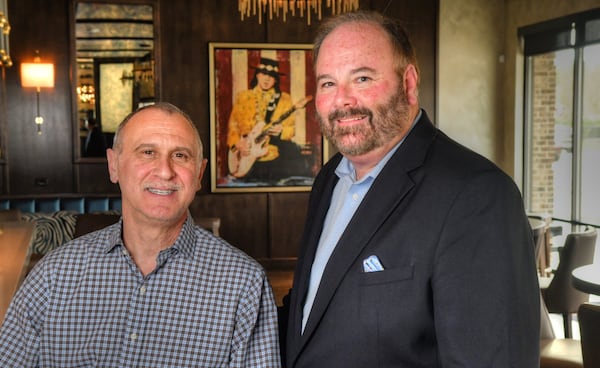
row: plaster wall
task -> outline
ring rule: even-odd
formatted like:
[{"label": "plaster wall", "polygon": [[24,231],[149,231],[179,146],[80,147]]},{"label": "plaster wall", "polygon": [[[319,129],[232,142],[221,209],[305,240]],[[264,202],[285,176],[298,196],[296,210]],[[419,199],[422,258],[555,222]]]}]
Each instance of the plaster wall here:
[{"label": "plaster wall", "polygon": [[501,80],[500,72],[502,68],[503,58],[502,54],[504,17],[504,0],[440,0],[438,47],[439,52],[438,65],[438,101],[437,112],[438,126],[448,135],[461,143],[497,163],[502,162],[501,97],[499,93]]},{"label": "plaster wall", "polygon": [[517,34],[518,28],[567,15],[600,7],[599,0],[440,0],[437,73],[437,122],[439,127],[454,139],[494,161],[520,185],[522,181],[523,133],[523,90],[524,60]]}]

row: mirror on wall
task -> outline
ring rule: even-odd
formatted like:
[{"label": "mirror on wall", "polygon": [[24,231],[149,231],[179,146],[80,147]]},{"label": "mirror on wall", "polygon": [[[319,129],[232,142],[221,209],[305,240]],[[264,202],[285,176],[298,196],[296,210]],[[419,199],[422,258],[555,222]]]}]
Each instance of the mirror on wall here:
[{"label": "mirror on wall", "polygon": [[139,107],[153,103],[159,99],[159,65],[157,0],[72,0],[72,13],[71,20],[72,44],[73,116],[76,141],[75,146],[75,159],[104,158],[106,148],[111,147],[116,128],[125,116]]}]

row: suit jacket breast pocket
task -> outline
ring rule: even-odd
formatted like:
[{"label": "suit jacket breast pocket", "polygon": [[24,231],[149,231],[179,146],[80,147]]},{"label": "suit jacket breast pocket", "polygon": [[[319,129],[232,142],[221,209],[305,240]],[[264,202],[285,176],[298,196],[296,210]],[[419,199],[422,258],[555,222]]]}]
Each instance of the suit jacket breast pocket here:
[{"label": "suit jacket breast pocket", "polygon": [[[374,272],[359,273],[358,308],[358,315],[357,320],[364,345],[370,348],[372,352],[378,352],[372,357],[380,356],[379,351],[384,347],[409,345],[408,335],[398,336],[398,326],[411,326],[414,317],[415,305],[414,294],[415,284],[414,265],[405,265]],[[394,342],[390,345],[390,341]]]},{"label": "suit jacket breast pocket", "polygon": [[409,280],[413,278],[414,267],[412,264],[407,266],[402,266],[375,272],[365,272],[360,275],[360,286],[376,285],[397,282],[405,280]]}]

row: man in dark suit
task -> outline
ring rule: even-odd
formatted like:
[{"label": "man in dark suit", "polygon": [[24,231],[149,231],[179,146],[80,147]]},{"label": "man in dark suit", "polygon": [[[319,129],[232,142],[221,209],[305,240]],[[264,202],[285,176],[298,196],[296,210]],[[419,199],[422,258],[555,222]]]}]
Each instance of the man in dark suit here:
[{"label": "man in dark suit", "polygon": [[374,13],[357,12],[343,15],[326,22],[317,35],[314,52],[317,87],[315,103],[324,135],[339,151],[320,172],[313,186],[291,297],[287,341],[287,367],[487,367],[537,367],[539,358],[539,292],[536,275],[532,238],[519,190],[509,177],[488,160],[453,141],[436,128],[418,104],[418,69],[415,53],[405,33],[397,24]]}]

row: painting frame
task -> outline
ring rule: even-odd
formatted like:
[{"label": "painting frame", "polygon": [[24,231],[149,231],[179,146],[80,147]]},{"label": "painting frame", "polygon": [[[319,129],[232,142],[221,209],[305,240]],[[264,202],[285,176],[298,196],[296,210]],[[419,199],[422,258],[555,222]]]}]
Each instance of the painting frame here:
[{"label": "painting frame", "polygon": [[[315,88],[315,80],[312,62],[312,44],[241,43],[209,42],[210,134],[210,172],[211,192],[217,193],[254,192],[293,192],[310,191],[314,179],[328,157],[327,146],[320,130],[312,98]],[[274,80],[278,107],[260,107],[258,93],[267,93],[257,80],[259,73],[272,73]],[[236,149],[236,141],[244,139],[262,150],[249,159]],[[259,123],[261,113],[273,109],[272,116]],[[243,159],[248,159],[248,174],[239,168]],[[281,125],[279,136],[266,128]],[[252,133],[243,131],[253,125]],[[242,119],[251,115],[253,119]],[[274,146],[275,155],[270,154]],[[264,69],[266,62],[269,69]],[[288,129],[285,134],[282,129]]]}]

